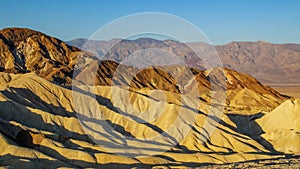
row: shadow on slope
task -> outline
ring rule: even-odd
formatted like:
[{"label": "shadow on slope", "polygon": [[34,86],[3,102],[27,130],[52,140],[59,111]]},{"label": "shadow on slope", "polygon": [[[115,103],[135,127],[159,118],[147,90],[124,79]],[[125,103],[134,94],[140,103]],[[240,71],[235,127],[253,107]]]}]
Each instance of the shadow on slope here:
[{"label": "shadow on slope", "polygon": [[255,120],[260,118],[265,115],[261,112],[253,115],[246,115],[234,114],[230,114],[226,115],[230,118],[231,121],[235,123],[237,127],[236,127],[235,131],[240,132],[238,133],[244,134],[255,140],[259,143],[266,149],[270,151],[271,153],[276,154],[283,154],[283,153],[276,151],[271,143],[270,143],[262,137],[261,138],[261,134],[265,133],[261,127]]},{"label": "shadow on slope", "polygon": [[47,103],[34,93],[30,90],[22,88],[18,88],[10,87],[9,90],[1,91],[2,94],[6,97],[13,101],[18,103],[24,106],[26,106],[41,110],[47,112],[51,114],[60,116],[65,117],[76,117],[76,114],[72,112],[67,111],[61,106],[56,106],[52,104]]},{"label": "shadow on slope", "polygon": [[[33,148],[37,145],[33,145],[27,132],[19,127],[9,124],[8,121],[14,121],[27,127],[39,130],[53,133],[54,134],[44,136],[48,138],[59,142],[68,148],[77,150],[80,148],[80,150],[91,152],[97,150],[81,148],[69,140],[72,139],[83,141],[95,145],[94,141],[101,144],[107,145],[111,145],[102,140],[91,139],[89,135],[85,134],[81,134],[70,130],[64,127],[60,120],[55,120],[50,117],[51,121],[45,122],[45,116],[56,116],[59,118],[66,118],[66,120],[79,116],[84,120],[82,124],[89,122],[100,124],[105,122],[111,126],[111,130],[107,131],[110,135],[103,133],[97,133],[104,137],[108,138],[113,136],[114,139],[120,137],[114,133],[118,132],[126,136],[133,138],[135,137],[130,132],[126,131],[124,127],[114,123],[109,120],[99,120],[76,114],[74,112],[70,112],[61,107],[56,106],[52,104],[48,104],[30,90],[21,88],[10,88],[10,90],[2,91],[0,92],[12,101],[8,101],[0,102],[0,108],[2,111],[0,117],[6,121],[5,125],[2,121],[0,126],[6,126],[1,128],[6,130],[0,130],[1,132],[15,140],[17,136],[18,138],[16,142],[20,145],[26,147]],[[109,99],[97,95],[97,99],[100,104],[110,109],[115,113],[119,112],[117,108],[113,106]],[[160,128],[147,122],[147,126],[160,133],[165,133]],[[30,107],[36,109],[40,109],[44,111],[43,114],[39,114],[28,109]],[[144,147],[145,150],[156,151],[162,151],[158,149]],[[146,141],[154,145],[163,144],[155,141],[152,142]],[[132,116],[131,115],[123,111],[122,115]],[[130,146],[128,148],[136,149],[138,147]],[[11,130],[13,127],[18,129]],[[134,119],[138,117],[131,117]],[[118,146],[110,148],[120,147]]]},{"label": "shadow on slope", "polygon": [[[54,115],[66,118],[76,118],[75,112],[69,112],[62,107],[58,107],[54,105],[46,103],[38,96],[28,89],[18,88],[11,88],[11,91],[2,91],[3,94],[13,101],[0,102],[0,108],[2,111],[0,117],[7,121],[14,121],[28,127],[57,134],[59,139],[53,139],[56,141],[60,141],[65,147],[65,148],[78,150],[87,152],[91,154],[96,153],[102,153],[95,150],[82,148],[70,141],[71,138],[96,145],[89,136],[85,134],[80,134],[67,129],[60,123],[53,123],[55,124],[46,123],[41,115],[31,111],[27,108],[32,106],[38,110],[40,104],[44,109],[45,113],[49,113],[49,115]],[[254,120],[255,120],[254,116],[250,117],[239,115],[229,115],[229,118],[236,123],[237,127],[232,126],[222,120],[212,116],[208,116],[216,121],[218,121],[227,128],[249,136],[259,142],[267,149],[276,154],[278,154],[269,143],[259,137],[262,131],[262,130]],[[44,146],[33,144],[32,137],[29,132],[24,130],[26,132],[9,133],[8,130],[1,130],[1,132],[11,136],[19,145],[35,149],[55,158],[68,163],[71,161],[63,156],[55,150]],[[115,107],[109,99],[96,95],[98,103],[110,109],[114,113],[119,113],[132,119],[136,119],[139,118],[125,112],[121,112],[117,107]],[[251,121],[252,118],[254,125],[258,130],[255,135],[247,133],[241,121]],[[109,123],[114,130],[130,137],[134,137],[131,133],[126,131],[123,126],[115,124],[110,121],[105,121]],[[177,145],[182,151],[173,153],[178,153],[182,154],[187,153],[203,153],[198,151],[192,151],[182,145]],[[163,133],[164,131],[158,127],[148,123],[143,124],[159,133]],[[85,122],[101,123],[101,121],[87,117],[83,117]],[[235,153],[234,150],[228,149],[229,152],[221,154],[219,155],[226,155]],[[82,165],[87,166],[94,166],[94,162],[90,164],[83,161]],[[110,164],[113,166],[125,168],[124,164]],[[219,127],[217,128],[230,134],[230,130],[226,130]],[[83,94],[91,96],[93,94],[80,91]],[[103,133],[98,133],[103,135],[103,137],[112,137]],[[163,155],[161,158],[174,161]],[[195,163],[188,163],[184,164],[193,166]],[[205,114],[196,110],[195,110],[195,113]],[[199,132],[196,128],[192,128],[195,132]],[[53,137],[46,135],[47,138],[52,139]],[[271,154],[267,152],[260,152],[263,154]],[[160,144],[162,143],[153,142],[153,144]],[[150,149],[153,151],[159,151],[161,150]],[[21,97],[15,94],[21,93]],[[129,147],[133,149],[137,147],[131,146]],[[105,142],[102,140],[97,140],[99,142]],[[211,144],[210,141],[204,144]],[[81,167],[81,163],[79,160],[78,162]],[[202,164],[195,164],[196,165],[204,165]],[[139,119],[140,122],[143,119]]]}]

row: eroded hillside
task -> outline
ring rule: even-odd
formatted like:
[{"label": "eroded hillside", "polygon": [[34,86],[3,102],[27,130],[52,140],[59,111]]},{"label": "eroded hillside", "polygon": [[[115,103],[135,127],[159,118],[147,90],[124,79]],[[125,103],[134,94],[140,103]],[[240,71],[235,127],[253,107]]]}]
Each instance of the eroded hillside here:
[{"label": "eroded hillside", "polygon": [[[108,60],[99,61],[96,57],[69,46],[58,40],[38,32],[25,29],[7,29],[0,32],[1,43],[0,102],[0,166],[19,168],[108,168],[193,167],[259,160],[291,157],[300,153],[299,144],[299,100],[282,95],[275,90],[261,83],[249,75],[226,68],[216,67],[204,70],[183,66],[174,65],[164,66],[151,66],[140,68]],[[132,48],[144,46],[143,42],[134,44]],[[162,47],[166,47],[164,43],[175,43],[169,42],[159,43]],[[149,44],[155,45],[157,41],[150,41]],[[130,42],[124,41],[124,45],[130,45]]]}]

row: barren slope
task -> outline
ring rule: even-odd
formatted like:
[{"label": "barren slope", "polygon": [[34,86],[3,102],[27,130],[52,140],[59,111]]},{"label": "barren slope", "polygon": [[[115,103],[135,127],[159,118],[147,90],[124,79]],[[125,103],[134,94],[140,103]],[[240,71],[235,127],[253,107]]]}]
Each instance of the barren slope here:
[{"label": "barren slope", "polygon": [[73,66],[77,60],[80,53],[80,50],[77,48],[69,46],[62,41],[44,34],[40,32],[24,28],[8,28],[0,31],[0,71],[16,73],[34,72],[39,75],[49,80],[57,83],[62,84],[70,83],[72,76]]},{"label": "barren slope", "polygon": [[[112,97],[111,93],[118,90],[127,90],[120,87],[100,86],[89,89],[95,93],[98,99],[91,98],[91,95],[80,90],[74,91],[53,84],[31,73],[14,75],[1,72],[1,139],[1,153],[2,165],[10,165],[22,167],[27,166],[38,166],[42,163],[49,163],[54,160],[51,166],[72,167],[94,167],[98,166],[107,167],[111,165],[115,167],[152,166],[156,165],[183,166],[197,166],[207,163],[224,163],[256,159],[280,157],[283,155],[273,155],[274,151],[265,140],[255,138],[251,134],[241,132],[230,114],[221,116],[220,123],[216,123],[219,120],[208,116],[210,108],[209,103],[204,100],[195,98],[189,100],[199,103],[198,111],[184,107],[191,105],[180,98],[189,96],[167,92],[163,93],[169,98],[168,102],[160,101],[159,95],[151,94],[151,90],[140,89],[133,91],[129,91],[132,105],[139,109],[144,109],[149,106],[164,104],[165,110],[158,119],[146,125],[136,120],[132,114],[127,119],[112,107],[125,111],[130,107],[124,107],[119,97]],[[134,158],[110,154],[112,150],[95,144],[95,139],[109,142],[115,144],[109,137],[117,139],[120,137],[129,136],[136,138],[148,137],[160,131],[166,130],[174,124],[165,123],[165,119],[172,119],[177,117],[175,112],[183,108],[187,112],[198,114],[195,123],[186,123],[191,129],[178,146],[171,148],[167,146],[160,146],[163,150],[159,156],[143,158],[138,156]],[[92,101],[92,107],[84,107],[77,113],[81,117],[95,108],[100,110],[113,129],[113,133],[107,131],[98,135],[88,137],[78,121],[74,108],[78,102],[72,100],[72,92],[78,93],[80,99]],[[202,128],[207,119],[218,127],[209,138],[205,138],[205,132]],[[119,153],[126,152],[126,146],[135,146],[144,145],[143,142],[127,140],[125,150],[118,148]],[[148,143],[147,148],[156,147],[160,144],[167,144],[163,139],[156,143]],[[102,122],[97,122],[92,118],[82,118],[96,126],[101,126]],[[282,101],[275,95],[267,94],[263,97],[273,97],[277,99],[274,103]],[[183,118],[182,125],[188,118],[183,114],[177,114]],[[269,109],[267,105],[262,105],[261,111]],[[256,94],[250,95],[259,97],[260,93],[250,90]],[[157,150],[145,149],[145,153]],[[251,104],[247,100],[242,104]],[[297,149],[292,153],[298,153]],[[25,163],[22,159],[26,159]]]}]

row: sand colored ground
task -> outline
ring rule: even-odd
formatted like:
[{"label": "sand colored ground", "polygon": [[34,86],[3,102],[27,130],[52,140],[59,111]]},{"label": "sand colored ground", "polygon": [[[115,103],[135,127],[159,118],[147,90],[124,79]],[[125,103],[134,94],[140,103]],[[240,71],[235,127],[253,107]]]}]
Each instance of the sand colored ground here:
[{"label": "sand colored ground", "polygon": [[[13,166],[18,168],[31,167],[37,167],[49,163],[53,164],[48,168],[67,167],[71,168],[84,167],[107,167],[120,168],[165,166],[197,167],[209,164],[221,164],[253,160],[285,157],[285,154],[300,154],[298,130],[300,129],[296,119],[293,124],[288,117],[298,119],[299,100],[289,100],[285,98],[281,98],[275,94],[263,94],[258,92],[264,91],[256,87],[256,91],[246,88],[237,88],[227,91],[227,96],[230,100],[225,103],[226,113],[217,117],[218,105],[212,105],[211,99],[200,98],[194,98],[188,95],[179,95],[175,93],[140,89],[132,91],[116,86],[80,87],[73,91],[56,85],[32,73],[20,75],[1,73],[0,96],[1,103],[0,126],[1,137],[0,156],[0,164],[6,166]],[[157,109],[162,109],[161,114],[139,114],[140,110],[153,111],[153,107]],[[147,142],[144,141],[164,131],[168,131],[164,136],[153,141]],[[112,130],[100,130],[103,123],[99,120],[105,120]],[[102,119],[96,116],[87,117],[93,110],[97,110],[101,113]],[[181,138],[177,145],[170,146],[177,138]],[[130,98],[128,104],[123,104],[125,96]],[[185,134],[183,128],[189,128]],[[209,112],[213,106],[214,113]],[[279,135],[281,139],[273,139]],[[137,138],[139,139],[128,139],[127,137]],[[286,147],[284,142],[290,142]],[[138,148],[139,154],[134,154]],[[112,95],[116,91],[119,95]],[[150,121],[141,121],[146,118]],[[177,124],[176,119],[181,119]],[[278,126],[278,122],[284,124]],[[210,134],[210,128],[214,128]]]}]

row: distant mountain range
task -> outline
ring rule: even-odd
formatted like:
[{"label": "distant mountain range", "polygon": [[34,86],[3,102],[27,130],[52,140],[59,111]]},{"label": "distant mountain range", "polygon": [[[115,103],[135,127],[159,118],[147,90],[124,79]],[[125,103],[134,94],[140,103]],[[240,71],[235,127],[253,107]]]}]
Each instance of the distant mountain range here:
[{"label": "distant mountain range", "polygon": [[[1,52],[0,69],[10,72],[28,72],[35,71],[43,77],[59,83],[69,83],[72,78],[73,67],[75,63],[76,58],[81,51],[80,49],[84,47],[95,52],[99,56],[105,59],[114,61],[118,63],[131,54],[140,49],[157,48],[165,50],[181,58],[189,65],[200,69],[204,69],[204,63],[210,64],[209,60],[204,62],[188,47],[191,46],[195,49],[209,48],[208,44],[200,43],[191,43],[185,44],[169,40],[161,41],[153,39],[145,38],[134,40],[127,40],[113,39],[109,41],[87,41],[87,39],[76,39],[65,43],[62,41],[39,32],[26,29],[5,29],[0,31],[0,46]],[[300,69],[299,65],[300,59],[300,44],[274,44],[258,41],[260,42],[234,42],[224,45],[218,46],[214,46],[222,62],[224,67],[232,69],[252,75],[264,84],[300,84]],[[205,54],[209,55],[213,53],[213,49]],[[113,45],[113,49],[108,49]]]},{"label": "distant mountain range", "polygon": [[[226,45],[214,46],[224,66],[225,67],[249,74],[255,77],[264,84],[300,84],[300,65],[300,44],[274,44],[261,41],[257,42],[232,42]],[[113,39],[109,41],[102,41],[90,40],[81,38],[66,42],[67,44],[81,48],[85,48],[95,52],[100,56],[104,58],[104,54],[107,59],[111,59],[117,62],[121,61],[129,55],[140,49],[155,48],[163,49],[180,57],[187,63],[194,66],[199,67],[203,66],[203,61],[201,61],[189,47],[191,46],[195,49],[203,50],[204,45],[207,49],[208,44],[200,43],[187,43],[185,44],[170,40],[161,41],[153,39],[145,38],[134,40],[127,40]],[[213,50],[212,48],[206,55],[212,54]],[[113,44],[113,48],[109,49]],[[114,45],[118,41],[120,42]]]}]

